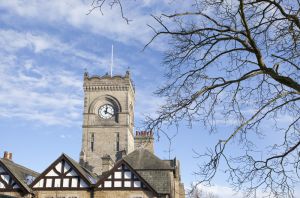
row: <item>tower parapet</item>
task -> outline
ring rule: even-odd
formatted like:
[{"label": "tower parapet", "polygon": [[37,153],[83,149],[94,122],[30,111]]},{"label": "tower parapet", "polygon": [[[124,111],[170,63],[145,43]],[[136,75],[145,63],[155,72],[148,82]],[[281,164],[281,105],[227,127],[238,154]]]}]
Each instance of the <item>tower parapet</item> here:
[{"label": "tower parapet", "polygon": [[129,90],[134,92],[130,94],[134,94],[135,90],[133,83],[131,80],[129,71],[128,70],[124,76],[118,75],[111,76],[107,74],[106,74],[102,76],[96,75],[90,76],[86,71],[84,74],[84,79],[83,88],[85,92],[102,91],[127,91]]}]

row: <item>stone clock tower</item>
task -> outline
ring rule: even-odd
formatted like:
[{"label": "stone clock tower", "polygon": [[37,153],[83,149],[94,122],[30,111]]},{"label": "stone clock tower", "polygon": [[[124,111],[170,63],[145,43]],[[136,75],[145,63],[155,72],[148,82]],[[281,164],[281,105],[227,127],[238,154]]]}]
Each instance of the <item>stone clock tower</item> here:
[{"label": "stone clock tower", "polygon": [[134,105],[135,91],[128,72],[126,72],[125,76],[112,76],[107,75],[103,76],[89,76],[87,72],[84,75],[84,82],[83,86],[84,92],[84,102],[83,125],[82,147],[80,155],[80,164],[95,173],[100,175],[105,171],[124,154],[128,154],[134,150],[134,137],[133,133],[134,121]]}]

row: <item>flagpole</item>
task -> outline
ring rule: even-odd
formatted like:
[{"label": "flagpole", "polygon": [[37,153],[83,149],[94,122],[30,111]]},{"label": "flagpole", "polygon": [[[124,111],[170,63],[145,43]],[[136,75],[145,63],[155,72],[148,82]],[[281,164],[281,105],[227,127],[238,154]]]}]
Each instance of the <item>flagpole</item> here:
[{"label": "flagpole", "polygon": [[113,63],[113,43],[112,46],[111,56],[111,60],[110,73],[111,77],[112,77],[112,73]]}]

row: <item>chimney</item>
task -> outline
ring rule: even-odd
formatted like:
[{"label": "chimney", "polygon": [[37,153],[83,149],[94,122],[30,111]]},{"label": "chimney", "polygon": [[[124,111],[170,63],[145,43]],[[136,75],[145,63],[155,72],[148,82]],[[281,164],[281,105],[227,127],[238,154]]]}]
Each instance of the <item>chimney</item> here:
[{"label": "chimney", "polygon": [[105,155],[101,158],[102,160],[102,173],[110,170],[114,165],[113,161],[110,156],[111,155]]},{"label": "chimney", "polygon": [[154,146],[153,141],[154,143],[153,132],[151,131],[136,131],[136,134],[134,140],[135,145],[135,149],[139,149],[142,148],[146,149],[152,153],[154,153]]},{"label": "chimney", "polygon": [[5,151],[3,156],[3,160],[4,159],[12,160],[12,153]]}]

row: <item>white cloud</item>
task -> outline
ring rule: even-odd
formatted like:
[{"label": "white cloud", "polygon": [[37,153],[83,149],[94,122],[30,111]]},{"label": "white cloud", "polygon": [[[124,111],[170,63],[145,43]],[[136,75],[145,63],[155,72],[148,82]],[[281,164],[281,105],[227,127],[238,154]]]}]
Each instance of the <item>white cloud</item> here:
[{"label": "white cloud", "polygon": [[[242,192],[237,192],[235,191],[231,188],[227,186],[224,185],[226,184],[218,184],[210,186],[207,186],[199,184],[197,187],[198,191],[198,192],[202,192],[202,195],[209,195],[209,194],[213,195],[218,198],[233,198],[231,197],[237,198],[241,198],[248,197],[250,196],[245,196],[247,195]],[[265,197],[269,197],[269,194],[258,189],[255,194],[250,197],[256,197],[260,198]],[[296,187],[295,190],[294,194],[297,195],[298,195],[300,191],[299,187]]]},{"label": "white cloud", "polygon": [[[82,85],[81,82],[81,77],[72,72],[61,69],[37,65],[37,63],[34,59],[18,57],[18,50],[32,48],[37,54],[47,49],[58,50],[63,47],[67,48],[68,46],[49,36],[35,36],[30,33],[18,32],[11,30],[0,30],[0,44],[4,47],[0,49],[0,112],[0,117],[18,118],[35,121],[50,125],[69,125],[80,122],[82,101],[81,92]],[[73,49],[74,54],[77,49]]]},{"label": "white cloud", "polygon": [[1,29],[0,32],[0,45],[4,47],[0,50],[4,50],[7,52],[12,53],[24,48],[31,48],[33,49],[35,53],[39,53],[47,49],[55,47],[59,42],[53,39],[48,36],[40,36],[27,32],[18,32],[13,30],[9,30]]},{"label": "white cloud", "polygon": [[[77,75],[63,70],[57,71],[46,70],[33,65],[29,69],[13,65],[3,65],[0,60],[0,67],[5,68],[4,72],[0,74],[1,83],[0,92],[0,117],[19,118],[27,120],[36,121],[49,125],[63,125],[68,126],[75,123],[79,124],[81,119],[81,113],[82,99],[80,89],[81,91],[81,81]],[[33,76],[34,73],[40,73],[42,76]],[[11,73],[10,69],[19,71],[16,73]],[[28,69],[32,73],[28,74]]]},{"label": "white cloud", "polygon": [[[107,65],[109,65],[109,57],[101,57],[89,52],[76,48],[72,45],[62,41],[58,38],[44,33],[18,32],[14,30],[0,29],[0,44],[4,47],[0,49],[0,56],[2,57],[0,61],[0,101],[1,117],[16,117],[28,120],[35,120],[46,124],[55,125],[68,125],[80,122],[81,117],[82,97],[82,73],[78,74],[70,70],[69,66],[52,65],[52,63],[42,63],[34,58],[45,56],[46,52],[51,52],[52,59],[59,62],[59,64],[67,64],[71,66],[73,64],[72,68],[78,67],[83,69],[84,66],[92,64],[103,70],[107,70]],[[22,51],[33,52],[36,54],[30,57],[24,56],[18,56]],[[124,59],[119,58],[115,60],[119,65],[129,65]]]},{"label": "white cloud", "polygon": [[[32,19],[37,22],[39,21],[45,23],[52,23],[56,25],[66,23],[80,29],[98,34],[106,37],[112,39],[127,43],[132,43],[139,42],[144,44],[149,41],[149,37],[152,33],[150,29],[146,25],[152,21],[150,16],[145,14],[140,11],[138,6],[126,6],[130,11],[129,13],[134,20],[128,25],[121,17],[118,9],[105,9],[104,16],[97,10],[88,15],[87,14],[90,8],[91,1],[81,1],[77,0],[67,1],[62,1],[58,0],[54,1],[47,1],[43,2],[39,1],[22,1],[12,0],[10,1],[6,1],[1,3],[0,7],[4,8],[15,14],[16,14],[23,18]],[[37,41],[36,45],[38,49],[43,49],[44,43]]]},{"label": "white cloud", "polygon": [[[73,68],[78,66],[82,69],[91,65],[97,65],[99,69],[106,70],[109,64],[110,57],[99,56],[94,53],[77,48],[73,41],[66,41],[53,35],[39,31],[35,28],[31,31],[7,29],[0,29],[0,45],[5,47],[0,49],[0,54],[3,58],[0,62],[0,78],[1,83],[0,92],[0,108],[2,109],[1,116],[10,117],[23,117],[30,120],[38,120],[50,124],[64,124],[76,121],[82,112],[76,112],[80,109],[81,99],[82,80],[81,77],[71,72],[67,72],[66,66],[62,67],[56,66],[54,69],[52,63],[42,63],[34,57],[43,56],[48,53],[53,56],[53,60],[70,65]],[[0,8],[5,9],[7,13],[5,17],[9,17],[12,23],[16,17],[20,17],[38,27],[39,23],[50,25],[55,23],[55,28],[64,28],[67,24],[77,28],[82,31],[92,33],[103,36],[129,44],[141,43],[144,44],[149,41],[151,34],[151,30],[146,25],[152,21],[150,16],[143,11],[150,6],[169,6],[169,1],[147,1],[139,2],[140,6],[136,6],[136,3],[128,4],[125,11],[129,14],[129,18],[133,19],[130,25],[126,24],[121,18],[119,10],[115,9],[106,9],[103,16],[98,10],[86,16],[86,14],[90,8],[90,1],[82,1],[78,0],[64,1],[56,0],[49,2],[42,2],[37,0],[27,1],[10,0],[1,3]],[[143,112],[149,114],[154,114],[158,105],[162,103],[162,99],[151,95],[153,91],[148,89],[142,92],[137,91],[137,117],[143,116]],[[120,67],[124,68],[129,65],[127,61],[117,57],[115,70],[122,70]],[[29,57],[20,57],[24,51],[36,54]],[[71,106],[67,109],[68,115],[61,114],[64,106]],[[75,90],[80,92],[80,93],[69,93],[71,90]],[[65,117],[58,120],[59,115]],[[41,109],[46,109],[45,114]],[[34,108],[38,112],[33,112]]]},{"label": "white cloud", "polygon": [[67,134],[61,134],[59,137],[63,139],[70,138],[71,138],[71,136]]},{"label": "white cloud", "polygon": [[138,98],[138,100],[136,102],[135,114],[138,119],[143,119],[145,116],[150,115],[153,117],[156,115],[156,111],[160,108],[158,107],[163,104],[164,100],[163,98],[153,95],[153,90],[149,87],[147,87],[142,90],[136,90],[136,98]]},{"label": "white cloud", "polygon": [[28,41],[27,43],[26,39],[18,39],[19,37],[17,36],[16,38],[16,34],[18,34],[14,31],[8,30],[9,31],[3,30],[1,30],[0,33],[0,45],[5,47],[2,48],[2,50],[4,50],[8,52],[13,52],[21,48],[27,47],[28,45]]},{"label": "white cloud", "polygon": [[[25,48],[29,51],[31,50],[36,53],[40,54],[47,50],[55,51],[57,53],[61,55],[65,55],[65,58],[69,58],[73,57],[77,59],[80,59],[84,61],[95,63],[99,68],[107,70],[106,68],[110,61],[110,57],[100,56],[93,53],[76,48],[71,44],[63,42],[58,38],[49,35],[44,33],[18,32],[14,30],[8,29],[0,29],[0,45],[4,47],[0,49],[11,55]],[[127,62],[119,58],[115,60],[118,64],[127,65]],[[31,62],[26,62],[24,67],[30,67]]]},{"label": "white cloud", "polygon": [[[55,25],[57,27],[65,28],[66,25],[70,25],[83,31],[103,36],[110,39],[132,45],[137,45],[141,48],[147,43],[148,43],[154,34],[153,30],[148,25],[155,27],[159,27],[161,26],[152,18],[151,13],[158,16],[162,13],[170,13],[190,10],[191,8],[192,1],[168,0],[159,1],[161,0],[127,1],[123,3],[123,9],[125,16],[131,20],[129,24],[122,18],[119,6],[116,6],[112,9],[107,4],[103,10],[103,14],[97,9],[87,15],[91,7],[92,0],[75,0],[63,1],[59,0],[45,1],[42,2],[37,0],[26,1],[10,0],[1,3],[0,8],[3,8],[8,11],[12,16],[16,15],[25,20],[34,21],[34,23],[51,24]],[[159,50],[165,50],[167,44],[166,40],[162,38],[157,38],[149,47]],[[42,47],[44,43],[37,43],[37,45]]]},{"label": "white cloud", "polygon": [[[232,198],[232,197],[236,198],[240,198],[244,197],[242,193],[240,192],[236,192],[231,188],[227,186],[221,185],[214,185],[210,186],[198,185],[197,188],[199,190],[197,191],[202,193],[202,195],[213,195],[218,198]],[[258,193],[258,197],[262,197],[263,195],[264,194]]]},{"label": "white cloud", "polygon": [[234,197],[236,198],[240,198],[243,196],[239,193],[237,193],[230,188],[226,186],[217,185],[213,185],[215,186],[207,187],[202,186],[201,188],[208,192],[210,192],[215,195],[221,198],[221,197],[224,198],[230,198]]}]

